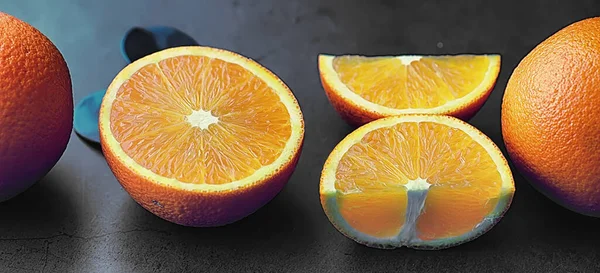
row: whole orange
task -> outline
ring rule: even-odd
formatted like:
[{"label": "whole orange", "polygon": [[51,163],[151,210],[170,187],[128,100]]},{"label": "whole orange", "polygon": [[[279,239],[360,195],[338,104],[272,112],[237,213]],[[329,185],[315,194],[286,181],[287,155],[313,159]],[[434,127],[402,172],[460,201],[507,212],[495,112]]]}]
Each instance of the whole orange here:
[{"label": "whole orange", "polygon": [[65,60],[53,43],[39,31],[30,25],[12,16],[0,12],[0,201],[7,200],[27,189],[46,174],[57,162],[66,148],[72,128],[73,112],[73,102],[70,76]]},{"label": "whole orange", "polygon": [[535,47],[518,65],[511,75],[504,95],[502,107],[502,131],[507,150],[517,169],[541,192],[562,206],[585,215],[600,216],[600,29],[600,17],[583,20],[572,24],[560,30]]}]

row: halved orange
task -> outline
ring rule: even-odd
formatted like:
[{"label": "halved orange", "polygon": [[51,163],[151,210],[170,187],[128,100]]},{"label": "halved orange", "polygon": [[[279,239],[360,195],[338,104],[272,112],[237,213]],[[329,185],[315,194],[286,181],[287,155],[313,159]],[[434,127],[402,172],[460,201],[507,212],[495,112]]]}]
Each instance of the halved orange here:
[{"label": "halved orange", "polygon": [[232,52],[208,47],[179,47],[161,51],[138,60],[124,68],[115,78],[107,90],[100,109],[99,123],[102,148],[108,163],[117,179],[134,200],[149,211],[166,220],[188,226],[219,226],[239,220],[255,211],[274,197],[286,183],[297,163],[304,137],[304,124],[300,108],[293,94],[279,78],[257,63]]},{"label": "halved orange", "polygon": [[500,70],[500,55],[468,55],[425,56],[389,56],[371,57],[348,55],[337,56],[327,55],[320,55],[318,59],[322,84],[331,103],[344,120],[353,125],[362,125],[373,120],[389,116],[414,113],[451,115],[467,121],[477,113],[487,99],[494,86]]},{"label": "halved orange", "polygon": [[515,190],[512,175],[506,160],[501,152],[491,140],[474,127],[456,118],[448,116],[411,114],[385,118],[366,124],[350,134],[337,145],[328,158],[323,169],[320,184],[320,197],[323,208],[330,221],[340,232],[359,243],[378,248],[393,248],[402,246],[425,249],[439,249],[453,246],[475,239],[496,224],[510,205]]}]

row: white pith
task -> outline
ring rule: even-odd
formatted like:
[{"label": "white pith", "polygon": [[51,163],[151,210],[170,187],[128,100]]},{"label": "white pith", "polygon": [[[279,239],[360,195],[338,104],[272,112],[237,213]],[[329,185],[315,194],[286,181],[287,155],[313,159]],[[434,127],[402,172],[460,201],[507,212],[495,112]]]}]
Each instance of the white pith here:
[{"label": "white pith", "polygon": [[402,63],[404,65],[410,65],[412,62],[420,60],[423,57],[421,56],[417,56],[410,55],[406,56],[399,56],[395,58],[399,59]]},{"label": "white pith", "polygon": [[212,115],[211,111],[205,111],[201,109],[199,110],[193,110],[191,114],[186,117],[186,120],[191,126],[200,128],[201,129],[208,129],[210,125],[217,123],[219,121],[218,117]]},{"label": "white pith", "polygon": [[402,229],[398,236],[397,240],[402,244],[405,245],[411,244],[417,238],[416,227],[417,220],[423,209],[428,192],[431,184],[426,181],[426,179],[420,178],[413,180],[409,180],[404,186],[407,190],[407,204],[405,216],[405,221]]}]

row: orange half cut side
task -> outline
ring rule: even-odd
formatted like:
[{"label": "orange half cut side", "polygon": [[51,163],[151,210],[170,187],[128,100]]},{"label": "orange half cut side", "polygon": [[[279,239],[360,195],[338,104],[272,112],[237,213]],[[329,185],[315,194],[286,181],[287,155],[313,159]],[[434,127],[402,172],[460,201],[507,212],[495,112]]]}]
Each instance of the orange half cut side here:
[{"label": "orange half cut side", "polygon": [[361,125],[379,118],[403,114],[440,114],[454,116],[464,120],[470,119],[481,107],[486,100],[494,86],[500,70],[500,55],[474,55],[470,54],[438,56],[417,56],[413,55],[397,56],[379,56],[373,57],[350,55],[335,56],[322,54],[318,57],[321,80],[325,91],[331,103],[344,119],[352,124]]},{"label": "orange half cut side", "polygon": [[[108,89],[100,113],[100,126],[102,146],[110,166],[119,181],[135,200],[154,213],[168,220],[189,225],[220,225],[260,207],[280,190],[295,165],[303,141],[304,127],[301,111],[292,93],[279,78],[255,62],[228,51],[205,47],[181,47],[161,51],[134,62],[119,73]],[[233,205],[246,207],[228,208]]]},{"label": "orange half cut side", "polygon": [[362,126],[339,143],[327,159],[321,176],[320,191],[322,205],[331,222],[345,235],[359,242],[370,246],[386,248],[405,246],[416,248],[444,248],[471,240],[488,230],[499,220],[510,204],[514,191],[512,175],[504,157],[492,141],[475,128],[453,117],[430,115],[405,115],[381,119]]}]

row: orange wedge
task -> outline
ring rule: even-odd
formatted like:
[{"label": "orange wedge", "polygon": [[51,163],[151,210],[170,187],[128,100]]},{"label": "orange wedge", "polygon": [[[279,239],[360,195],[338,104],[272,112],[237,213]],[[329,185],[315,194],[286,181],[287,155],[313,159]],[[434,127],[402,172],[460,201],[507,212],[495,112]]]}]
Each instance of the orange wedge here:
[{"label": "orange wedge", "polygon": [[178,224],[190,226],[219,226],[236,221],[252,213],[269,201],[283,188],[294,169],[300,153],[304,135],[304,123],[298,103],[290,90],[277,76],[255,62],[229,51],[205,47],[180,47],[161,51],[138,60],[124,68],[111,83],[101,105],[99,121],[102,148],[108,163],[117,179],[136,202],[159,217]]},{"label": "orange wedge", "polygon": [[342,56],[320,55],[318,59],[322,84],[331,103],[344,120],[353,125],[362,125],[373,120],[390,116],[413,113],[451,115],[467,121],[475,115],[485,102],[494,86],[500,70],[500,55],[407,56],[381,57],[370,57],[346,55]]},{"label": "orange wedge", "polygon": [[448,116],[411,114],[380,119],[359,128],[344,139],[336,146],[325,163],[320,182],[320,197],[323,208],[330,221],[340,232],[359,243],[378,248],[394,248],[403,246],[422,249],[437,249],[450,247],[475,239],[496,224],[509,207],[515,190],[512,175],[506,160],[495,144],[477,129],[456,118]]}]

